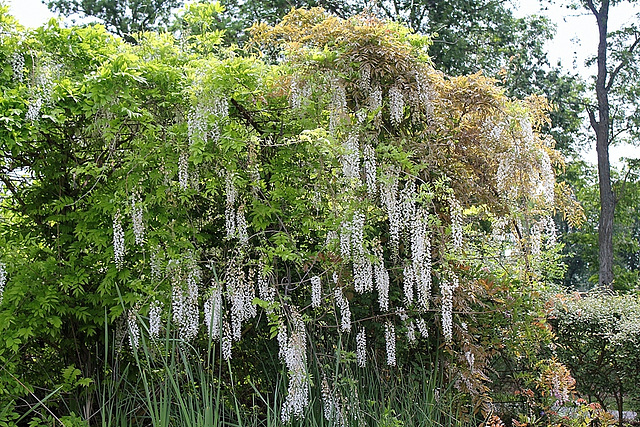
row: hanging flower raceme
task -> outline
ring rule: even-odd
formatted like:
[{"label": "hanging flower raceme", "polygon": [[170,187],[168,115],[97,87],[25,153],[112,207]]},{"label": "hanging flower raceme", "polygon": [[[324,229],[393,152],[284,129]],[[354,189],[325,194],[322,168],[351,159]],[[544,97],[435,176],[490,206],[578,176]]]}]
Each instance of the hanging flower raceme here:
[{"label": "hanging flower raceme", "polygon": [[454,252],[459,252],[462,248],[463,235],[462,220],[462,209],[459,203],[453,195],[450,199],[451,223],[452,243]]},{"label": "hanging flower raceme", "polygon": [[412,264],[408,264],[404,266],[403,273],[403,291],[404,289],[405,302],[407,306],[411,305],[413,303],[414,291],[413,293],[414,288],[415,278],[414,268]]},{"label": "hanging flower raceme", "polygon": [[205,325],[210,338],[212,340],[220,337],[220,333],[222,314],[222,286],[215,282],[214,282],[209,291],[209,296],[204,304],[204,315]]},{"label": "hanging flower raceme", "polygon": [[409,320],[406,326],[407,328],[407,332],[406,334],[408,343],[411,344],[415,343],[416,339],[415,332],[415,326],[413,322],[414,321]]},{"label": "hanging flower raceme", "polygon": [[308,94],[310,88],[306,85],[299,78],[293,77],[291,83],[289,97],[289,104],[291,108],[295,110],[299,110],[302,106],[302,102]]},{"label": "hanging flower raceme", "polygon": [[341,256],[345,259],[349,259],[351,256],[351,231],[350,227],[349,222],[342,222],[340,229],[340,252]]},{"label": "hanging flower raceme", "polygon": [[364,230],[365,218],[364,214],[360,211],[356,211],[353,215],[351,226],[351,238],[352,250],[354,254],[364,254]]},{"label": "hanging flower raceme", "polygon": [[367,99],[367,106],[370,112],[372,112],[376,114],[375,118],[377,122],[380,118],[382,113],[382,109],[383,95],[381,87],[377,85],[372,88]]},{"label": "hanging flower raceme", "polygon": [[389,231],[392,251],[397,254],[400,240],[400,234],[402,226],[402,213],[398,205],[398,177],[394,174],[388,174],[384,181],[380,183],[380,192],[382,205],[385,209],[388,216],[389,226]]},{"label": "hanging flower raceme", "polygon": [[222,355],[225,360],[230,360],[232,357],[232,334],[231,329],[227,320],[224,320],[222,326],[222,333],[220,345],[221,345],[221,351]]},{"label": "hanging flower raceme", "polygon": [[286,329],[282,326],[277,338],[280,345],[280,349],[279,353],[287,368],[288,374],[288,387],[287,394],[282,409],[281,418],[284,423],[289,422],[292,417],[301,418],[305,409],[309,403],[309,389],[307,367],[306,338],[306,333],[304,323],[301,316],[297,311],[293,310],[291,316],[292,332],[290,336],[287,336]]},{"label": "hanging flower raceme", "polygon": [[330,84],[331,102],[329,106],[330,113],[329,122],[329,128],[331,131],[335,130],[346,110],[346,93],[344,84],[340,78],[330,78]]},{"label": "hanging flower raceme", "polygon": [[236,217],[236,223],[238,238],[240,245],[244,247],[248,246],[249,241],[248,226],[245,215],[244,210],[244,206],[239,206]]},{"label": "hanging flower raceme", "polygon": [[[428,212],[421,208],[416,210],[410,223],[411,247],[412,267],[409,273],[413,277],[410,277],[416,285],[417,297],[418,302],[422,308],[428,309],[432,281],[431,246],[427,220],[428,220]],[[407,293],[405,285],[405,295]]]},{"label": "hanging flower raceme", "polygon": [[134,193],[131,197],[131,216],[132,220],[135,243],[140,246],[144,246],[144,235],[143,208],[142,203],[140,197],[138,193]]},{"label": "hanging flower raceme", "polygon": [[321,280],[319,276],[314,276],[311,278],[312,292],[311,299],[312,303],[312,307],[319,308],[321,304],[321,294],[322,290],[321,285]]},{"label": "hanging flower raceme", "polygon": [[153,281],[160,281],[162,277],[162,273],[161,258],[160,249],[157,247],[153,247],[151,251],[149,264],[150,264],[151,277]]},{"label": "hanging flower raceme", "polygon": [[385,341],[386,345],[387,365],[392,366],[396,366],[396,344],[395,327],[391,321],[387,320],[385,324]]},{"label": "hanging flower raceme", "polygon": [[115,263],[118,270],[122,269],[124,263],[125,247],[125,237],[124,232],[121,221],[121,215],[119,211],[117,211],[113,219],[113,236],[114,258]]},{"label": "hanging flower raceme", "polygon": [[416,326],[423,338],[428,338],[429,335],[425,320],[423,318],[420,318],[416,319]]},{"label": "hanging flower raceme", "polygon": [[323,411],[325,419],[330,422],[334,421],[334,425],[340,426],[344,426],[344,419],[340,405],[329,386],[327,379],[323,376],[322,384],[321,389],[323,404]]},{"label": "hanging flower raceme", "polygon": [[233,181],[233,175],[228,171],[225,178],[225,191],[226,196],[225,219],[226,239],[232,239],[236,233],[236,219],[235,204],[238,194]]},{"label": "hanging flower raceme", "polygon": [[557,242],[557,231],[555,222],[552,216],[545,216],[543,220],[545,224],[545,229],[547,240],[547,246],[554,246]]},{"label": "hanging flower raceme", "polygon": [[344,332],[349,332],[351,329],[351,313],[348,300],[344,296],[341,288],[337,287],[334,290],[334,296],[336,304],[340,311],[341,318],[340,325],[340,330]]},{"label": "hanging flower raceme", "polygon": [[[55,65],[45,64],[36,67],[34,64],[34,72],[35,76],[33,80],[33,85],[31,88],[32,96],[28,105],[28,109],[25,118],[29,121],[34,122],[39,119],[42,107],[50,103],[54,84],[52,75],[56,67]],[[16,70],[14,67],[14,73]]]},{"label": "hanging flower raceme", "polygon": [[2,303],[4,291],[7,280],[7,278],[6,267],[4,263],[0,262],[0,304]]},{"label": "hanging flower raceme", "polygon": [[179,155],[178,164],[178,179],[180,187],[184,192],[188,187],[189,175],[188,154],[186,151],[182,151]]},{"label": "hanging flower raceme", "polygon": [[376,283],[376,287],[378,294],[378,300],[381,311],[389,311],[389,275],[384,265],[384,261],[381,250],[378,255],[378,261],[374,265],[375,279]]},{"label": "hanging flower raceme", "polygon": [[344,153],[341,157],[342,169],[344,177],[349,180],[356,182],[359,187],[360,179],[360,153],[358,141],[358,134],[353,131],[346,139],[343,144]]},{"label": "hanging flower raceme", "polygon": [[248,280],[243,269],[239,263],[240,260],[234,257],[228,263],[225,275],[227,290],[226,294],[230,308],[231,325],[233,340],[240,341],[242,329],[242,324],[257,314],[256,308],[253,301],[256,296],[254,283],[250,280]]},{"label": "hanging flower raceme", "polygon": [[180,339],[187,341],[191,341],[197,335],[199,324],[198,287],[201,280],[201,273],[193,258],[189,256],[183,266],[178,261],[172,260],[167,268],[171,271],[172,283],[172,318],[173,322],[177,327]]},{"label": "hanging flower raceme", "polygon": [[459,285],[459,279],[455,274],[451,273],[450,278],[443,280],[441,285],[442,301],[442,310],[441,314],[442,322],[442,328],[445,340],[449,345],[452,341],[453,335],[453,294]]},{"label": "hanging flower raceme", "polygon": [[389,107],[390,117],[391,123],[395,126],[399,126],[403,120],[404,112],[404,97],[400,87],[397,83],[389,89]]},{"label": "hanging flower raceme", "polygon": [[358,82],[359,89],[364,93],[368,93],[371,89],[371,65],[366,63],[361,66],[360,78]]},{"label": "hanging flower raceme", "polygon": [[162,323],[161,314],[162,316],[162,303],[156,300],[154,300],[151,304],[149,312],[149,334],[152,339],[158,339],[160,335],[160,331]]},{"label": "hanging flower raceme", "polygon": [[555,175],[549,155],[545,149],[541,147],[540,152],[540,176],[538,192],[542,195],[549,206],[554,206],[555,202]]},{"label": "hanging flower raceme", "polygon": [[138,313],[137,308],[132,308],[127,311],[127,319],[128,333],[129,343],[132,350],[137,350],[139,345],[140,337],[140,331],[139,326],[137,321]]},{"label": "hanging flower raceme", "polygon": [[13,77],[14,81],[18,82],[22,82],[24,75],[25,59],[23,54],[17,52],[12,55],[11,60],[11,64],[13,73]]},{"label": "hanging flower raceme", "polygon": [[[258,282],[258,288],[259,298],[264,301],[268,302],[272,304],[276,301],[276,291],[275,287],[271,286],[269,282],[269,278],[266,273],[264,263],[261,262],[259,266],[257,282]],[[268,309],[271,310],[271,308]]]},{"label": "hanging flower raceme", "polygon": [[355,291],[361,294],[373,290],[373,279],[374,275],[373,271],[374,269],[370,259],[364,254],[355,254],[353,261],[353,276],[355,284]]}]

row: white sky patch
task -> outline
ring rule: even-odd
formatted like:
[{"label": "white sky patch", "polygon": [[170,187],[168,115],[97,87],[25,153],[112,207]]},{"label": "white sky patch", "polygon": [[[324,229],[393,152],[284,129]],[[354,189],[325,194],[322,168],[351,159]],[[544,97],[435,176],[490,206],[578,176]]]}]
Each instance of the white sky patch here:
[{"label": "white sky patch", "polygon": [[17,18],[22,25],[33,28],[41,26],[57,15],[48,10],[47,6],[40,0],[5,0],[5,3],[10,7],[10,14]]}]

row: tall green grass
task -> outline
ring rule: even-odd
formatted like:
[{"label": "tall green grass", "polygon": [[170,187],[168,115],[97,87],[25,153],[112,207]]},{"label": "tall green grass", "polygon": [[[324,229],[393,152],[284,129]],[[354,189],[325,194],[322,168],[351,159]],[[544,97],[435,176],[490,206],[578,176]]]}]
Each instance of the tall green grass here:
[{"label": "tall green grass", "polygon": [[[94,379],[92,391],[76,396],[76,407],[82,407],[81,400],[90,399],[92,403],[85,406],[95,408],[83,417],[66,418],[74,426],[122,427],[127,426],[182,427],[277,427],[286,425],[281,421],[281,408],[287,394],[287,374],[276,354],[264,354],[259,363],[267,381],[249,377],[237,378],[231,363],[222,358],[217,344],[211,342],[195,345],[176,338],[176,333],[167,326],[163,337],[153,341],[143,332],[136,352],[116,342],[116,331],[105,329],[104,362],[101,375]],[[332,355],[317,356],[313,342],[309,346],[309,368],[310,402],[302,418],[293,420],[286,426],[303,427],[397,427],[401,426],[454,427],[479,424],[470,419],[465,398],[444,380],[439,360],[423,359],[418,353],[412,362],[402,367],[389,367],[375,360],[376,355],[371,353],[367,368],[356,367],[354,355],[344,350],[340,339]],[[325,401],[321,391],[323,379],[327,384],[330,394],[339,408],[325,417]],[[68,425],[59,419],[51,420],[56,425]],[[139,319],[140,326],[146,324],[145,319]]]},{"label": "tall green grass", "polygon": [[[280,410],[286,395],[286,372],[275,354],[266,354],[262,361],[264,373],[275,377],[273,390],[264,390],[264,383],[259,384],[250,378],[236,378],[230,363],[222,358],[217,345],[211,342],[203,349],[176,338],[168,327],[164,336],[157,340],[149,340],[145,334],[141,337],[138,349],[130,354],[115,354],[112,343],[106,342],[105,351],[111,351],[111,360],[115,362],[108,379],[99,390],[101,407],[99,417],[101,426],[208,427],[228,426],[233,427],[270,427],[283,426],[280,416]],[[357,367],[351,355],[338,347],[335,354],[324,364],[315,354],[311,343],[309,370],[310,403],[302,419],[292,419],[288,426],[322,427],[401,426],[450,427],[474,424],[465,408],[465,399],[449,384],[445,382],[438,360],[423,360],[419,354],[408,367],[390,368],[372,359],[366,368]],[[324,378],[340,409],[327,419],[324,413],[324,400],[320,390]],[[236,384],[248,384],[252,392],[249,400],[239,401],[236,391]]]}]

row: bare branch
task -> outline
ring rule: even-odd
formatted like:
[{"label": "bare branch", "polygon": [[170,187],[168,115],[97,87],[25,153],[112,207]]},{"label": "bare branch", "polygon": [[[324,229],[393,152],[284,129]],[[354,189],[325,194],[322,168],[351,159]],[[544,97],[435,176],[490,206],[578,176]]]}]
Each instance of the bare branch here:
[{"label": "bare branch", "polygon": [[249,111],[236,100],[231,97],[230,101],[236,108],[245,121],[253,127],[255,131],[262,136],[264,133]]},{"label": "bare branch", "polygon": [[25,202],[21,197],[13,183],[9,177],[9,174],[4,172],[0,174],[0,179],[6,187],[12,194],[20,204],[23,208],[27,205],[26,204]]},{"label": "bare branch", "polygon": [[[618,65],[610,74],[609,80],[605,87],[608,92],[610,90],[616,77],[619,73],[625,66],[629,64],[629,58],[621,61]],[[627,50],[627,54],[631,55],[640,43],[640,34],[636,33],[636,37],[635,41],[631,44]]]},{"label": "bare branch", "polygon": [[588,7],[598,20],[599,22],[600,16],[599,18],[599,13],[596,8],[592,0],[587,0],[586,3]]}]

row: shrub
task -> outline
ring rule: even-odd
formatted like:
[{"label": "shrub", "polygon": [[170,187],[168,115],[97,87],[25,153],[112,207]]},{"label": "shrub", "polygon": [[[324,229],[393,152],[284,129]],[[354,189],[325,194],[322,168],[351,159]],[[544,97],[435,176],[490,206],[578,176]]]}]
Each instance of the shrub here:
[{"label": "shrub", "polygon": [[611,408],[610,398],[614,401],[613,409],[618,412],[620,425],[622,425],[622,414],[625,404],[637,403],[640,396],[640,389],[638,385],[640,381],[640,303],[638,296],[629,294],[619,295],[595,291],[584,294],[557,294],[552,301],[551,320],[557,337],[558,347],[556,351],[560,360],[569,367],[577,382],[576,389],[583,396],[596,401],[606,410]]}]

